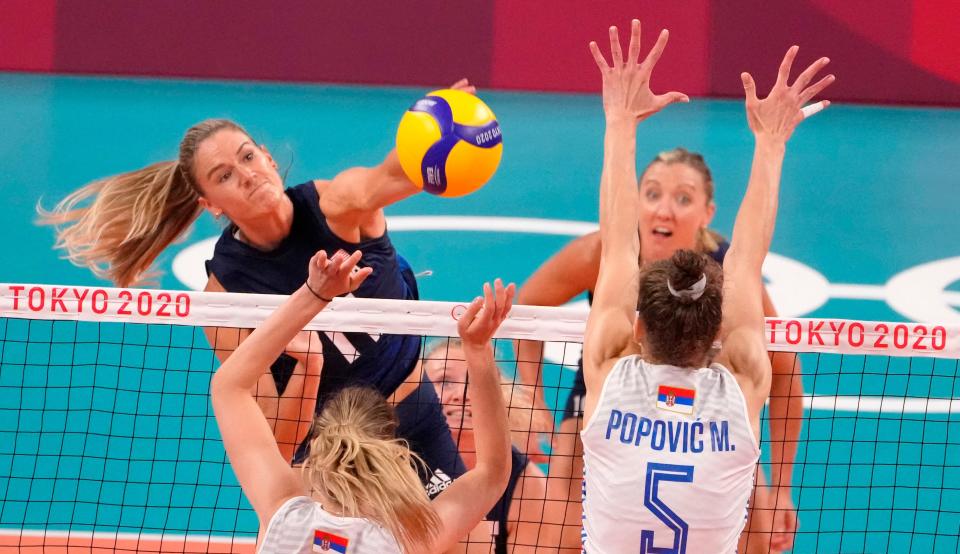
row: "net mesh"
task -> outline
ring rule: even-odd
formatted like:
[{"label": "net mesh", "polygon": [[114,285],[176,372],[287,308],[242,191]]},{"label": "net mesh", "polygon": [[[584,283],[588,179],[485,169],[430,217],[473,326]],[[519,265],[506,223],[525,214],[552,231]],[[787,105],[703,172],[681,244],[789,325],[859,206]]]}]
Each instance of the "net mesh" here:
[{"label": "net mesh", "polygon": [[[20,305],[2,304],[0,323],[0,551],[193,552],[253,552],[258,523],[237,482],[223,449],[209,400],[209,382],[219,362],[202,328],[230,325],[200,309],[206,305],[237,311],[228,301],[195,293],[191,297],[197,318],[176,323],[150,323],[142,313],[100,322],[107,314],[50,311],[51,303],[32,311],[25,295]],[[957,357],[944,348],[940,357],[926,357],[927,352],[905,349],[887,355],[848,353],[773,353],[789,360],[776,366],[788,368],[763,420],[759,491],[751,500],[750,551],[766,551],[785,506],[775,485],[793,486],[781,494],[793,502],[799,522],[792,552],[957,552],[960,535],[960,411]],[[574,468],[576,422],[560,423],[573,383],[581,346],[575,340],[549,342],[535,372],[543,376],[538,388],[511,383],[518,371],[515,340],[496,340],[515,447],[530,459],[515,487],[507,518],[510,545],[539,545],[544,551],[575,552],[580,537],[578,502],[569,502],[581,484]],[[454,431],[469,415],[467,384],[457,368],[462,361],[448,321],[436,327],[417,325],[407,334],[420,336],[424,369],[432,378]],[[497,524],[491,523],[470,535],[473,548],[484,548]],[[511,338],[551,340],[564,333],[552,329],[541,335],[517,329]],[[791,476],[769,458],[796,450]],[[569,312],[546,310],[540,318],[569,319]],[[449,305],[429,317],[451,320]],[[799,425],[799,442],[790,442],[788,427]],[[420,311],[422,304],[400,305],[405,314]],[[356,331],[368,324],[362,321],[344,323]],[[269,313],[269,306],[259,306],[255,320]],[[536,409],[541,397],[550,411]],[[550,322],[538,321],[535,326],[550,329]],[[803,392],[792,383],[802,377]],[[954,337],[944,333],[946,347]]]}]

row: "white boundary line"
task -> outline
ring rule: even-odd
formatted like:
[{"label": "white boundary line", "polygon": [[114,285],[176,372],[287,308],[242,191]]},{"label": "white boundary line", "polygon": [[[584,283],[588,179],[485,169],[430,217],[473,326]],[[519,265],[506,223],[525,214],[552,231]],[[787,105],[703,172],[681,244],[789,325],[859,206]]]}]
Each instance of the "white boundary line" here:
[{"label": "white boundary line", "polygon": [[960,413],[960,398],[942,398],[938,399],[917,397],[823,396],[802,396],[804,408],[808,410],[820,410],[836,412],[854,412],[860,414],[865,412],[880,413],[898,413],[949,414]]},{"label": "white boundary line", "polygon": [[389,231],[424,231],[431,230],[454,231],[505,232],[567,236],[579,236],[599,230],[599,224],[595,222],[536,218],[485,216],[459,216],[455,215],[439,216],[424,216],[393,216],[388,219]]},{"label": "white boundary line", "polygon": [[206,543],[223,544],[256,545],[256,537],[243,537],[219,535],[192,535],[163,533],[157,534],[67,530],[23,529],[0,527],[0,537],[18,537],[89,540],[104,541],[136,541],[169,542]]}]

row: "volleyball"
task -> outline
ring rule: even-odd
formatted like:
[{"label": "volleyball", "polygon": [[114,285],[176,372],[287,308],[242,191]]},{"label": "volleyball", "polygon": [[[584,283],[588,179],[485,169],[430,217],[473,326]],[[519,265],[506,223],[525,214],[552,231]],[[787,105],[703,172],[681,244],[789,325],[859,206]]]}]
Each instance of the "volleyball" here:
[{"label": "volleyball", "polygon": [[432,92],[412,105],[401,119],[396,138],[397,152],[402,168],[410,180],[428,193],[446,197],[464,196],[480,188],[493,176],[500,162],[502,153],[502,139],[500,127],[492,110],[476,96],[459,90],[444,89]]}]

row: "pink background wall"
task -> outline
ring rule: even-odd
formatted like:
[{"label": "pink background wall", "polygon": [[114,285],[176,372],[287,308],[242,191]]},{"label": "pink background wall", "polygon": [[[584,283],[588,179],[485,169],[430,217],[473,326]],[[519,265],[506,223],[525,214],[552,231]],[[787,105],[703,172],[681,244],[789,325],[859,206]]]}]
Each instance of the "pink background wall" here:
[{"label": "pink background wall", "polygon": [[599,84],[585,43],[605,37],[605,27],[613,22],[623,27],[636,15],[645,22],[645,45],[651,43],[660,27],[670,28],[672,38],[653,84],[697,95],[740,96],[739,72],[746,69],[759,77],[762,89],[789,44],[801,44],[800,64],[828,54],[839,80],[831,89],[832,100],[960,105],[960,3],[955,0],[740,0],[733,2],[718,0],[366,0],[355,2],[320,0],[287,0],[281,4],[244,0],[165,0],[158,2],[127,0],[0,0],[0,70],[321,82],[373,83],[439,86],[466,75],[482,87],[559,91],[595,91]]}]

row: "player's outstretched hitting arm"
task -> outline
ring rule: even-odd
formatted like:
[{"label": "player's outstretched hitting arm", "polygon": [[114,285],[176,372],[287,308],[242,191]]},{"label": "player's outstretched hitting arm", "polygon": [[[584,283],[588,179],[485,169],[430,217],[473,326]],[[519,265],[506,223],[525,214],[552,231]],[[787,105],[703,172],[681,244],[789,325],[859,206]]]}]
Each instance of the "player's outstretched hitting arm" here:
[{"label": "player's outstretched hitting arm", "polygon": [[[317,185],[321,191],[320,206],[334,232],[342,238],[356,242],[361,238],[381,236],[386,226],[382,211],[385,207],[418,193],[421,189],[412,183],[403,171],[395,149],[390,151],[381,163],[373,167],[354,167],[337,174],[322,190],[323,185]],[[473,94],[477,89],[466,79],[461,79],[449,88]],[[360,237],[355,236],[359,231]]]}]

